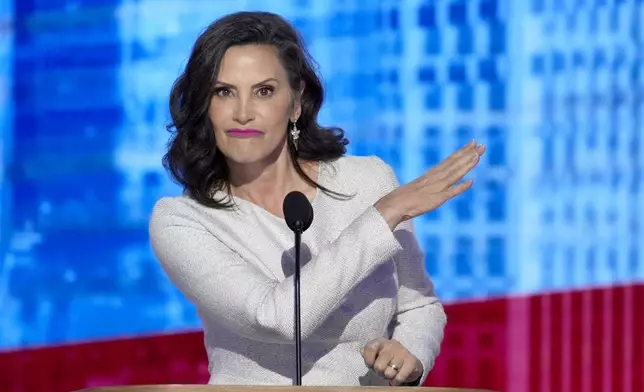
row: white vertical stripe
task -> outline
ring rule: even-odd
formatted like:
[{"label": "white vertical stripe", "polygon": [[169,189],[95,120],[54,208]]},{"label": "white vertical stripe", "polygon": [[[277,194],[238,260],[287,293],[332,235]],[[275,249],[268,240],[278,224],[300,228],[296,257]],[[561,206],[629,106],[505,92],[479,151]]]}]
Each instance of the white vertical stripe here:
[{"label": "white vertical stripe", "polygon": [[530,326],[535,320],[531,319],[530,305],[531,301],[529,298],[517,298],[509,301],[508,316],[509,323],[507,340],[509,344],[507,352],[508,352],[507,391],[529,391],[529,381],[531,358],[536,357],[537,353],[530,352],[532,337],[530,334]]}]

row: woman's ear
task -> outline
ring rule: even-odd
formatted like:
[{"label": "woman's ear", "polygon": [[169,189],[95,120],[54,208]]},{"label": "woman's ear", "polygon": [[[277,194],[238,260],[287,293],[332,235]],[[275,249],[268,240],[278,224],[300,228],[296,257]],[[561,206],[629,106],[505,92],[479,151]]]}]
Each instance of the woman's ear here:
[{"label": "woman's ear", "polygon": [[290,120],[291,120],[292,123],[296,123],[299,118],[300,118],[301,114],[301,103],[297,102],[295,102],[294,105],[293,113]]},{"label": "woman's ear", "polygon": [[291,122],[295,123],[300,117],[302,113],[302,101],[304,89],[304,83],[302,83],[300,89],[296,90],[294,94],[294,98],[293,111],[291,118]]}]

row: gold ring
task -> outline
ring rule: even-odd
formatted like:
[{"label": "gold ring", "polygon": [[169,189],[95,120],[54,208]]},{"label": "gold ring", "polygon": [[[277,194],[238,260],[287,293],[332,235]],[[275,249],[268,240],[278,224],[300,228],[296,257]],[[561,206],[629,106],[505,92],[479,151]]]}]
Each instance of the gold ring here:
[{"label": "gold ring", "polygon": [[395,371],[399,371],[400,369],[397,365],[393,364],[390,364],[389,367],[390,367]]}]

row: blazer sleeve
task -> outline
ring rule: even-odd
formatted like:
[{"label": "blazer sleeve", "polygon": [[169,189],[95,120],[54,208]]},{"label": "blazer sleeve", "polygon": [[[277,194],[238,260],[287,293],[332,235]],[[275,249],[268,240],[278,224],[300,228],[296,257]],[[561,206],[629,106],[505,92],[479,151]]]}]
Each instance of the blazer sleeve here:
[{"label": "blazer sleeve", "polygon": [[[294,336],[294,325],[293,276],[279,282],[269,278],[206,230],[192,215],[188,208],[177,208],[178,202],[167,198],[159,201],[154,208],[149,227],[152,248],[170,280],[196,308],[203,317],[216,320],[226,328],[250,338],[271,342],[293,341]],[[381,264],[390,259],[402,248],[380,213],[373,207],[369,207],[350,224],[335,241],[329,243],[310,261],[301,269],[301,333],[304,340],[323,323],[355,285]]]},{"label": "blazer sleeve", "polygon": [[[412,221],[405,221],[394,230],[394,235],[403,249],[394,256],[399,281],[398,300],[398,307],[394,320],[393,339],[398,341],[423,363],[424,372],[421,378],[415,385],[423,385],[439,353],[447,320],[444,309],[435,292],[433,284],[425,268],[425,258],[415,235]],[[379,164],[385,172],[392,190],[399,186],[399,182],[390,166],[378,159]]]}]

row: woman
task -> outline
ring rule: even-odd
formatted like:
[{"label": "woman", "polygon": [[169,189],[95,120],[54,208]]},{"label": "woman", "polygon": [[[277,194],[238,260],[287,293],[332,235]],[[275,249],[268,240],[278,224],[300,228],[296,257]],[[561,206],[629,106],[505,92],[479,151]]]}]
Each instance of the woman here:
[{"label": "woman", "polygon": [[399,186],[391,168],[378,158],[345,156],[346,140],[341,129],[321,127],[316,121],[323,99],[323,89],[295,29],[276,14],[246,12],[229,15],[213,23],[197,40],[185,70],[172,89],[170,106],[175,133],[163,162],[185,191],[182,197],[161,199],[155,206],[150,225],[151,241],[156,255],[171,280],[196,307],[203,324],[212,384],[289,385],[295,377],[293,299],[293,235],[283,220],[282,205],[285,195],[294,190],[304,193],[313,204],[315,219],[302,238],[301,304],[303,351],[303,385],[350,385],[422,384],[437,357],[447,319],[424,268],[424,260],[413,233],[410,219],[431,210],[471,187],[471,181],[457,183],[476,165],[485,148],[472,142],[408,185]]}]

